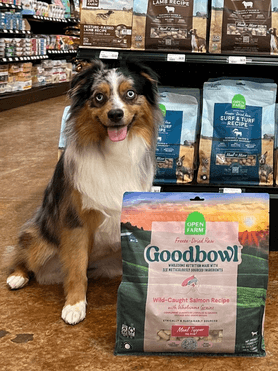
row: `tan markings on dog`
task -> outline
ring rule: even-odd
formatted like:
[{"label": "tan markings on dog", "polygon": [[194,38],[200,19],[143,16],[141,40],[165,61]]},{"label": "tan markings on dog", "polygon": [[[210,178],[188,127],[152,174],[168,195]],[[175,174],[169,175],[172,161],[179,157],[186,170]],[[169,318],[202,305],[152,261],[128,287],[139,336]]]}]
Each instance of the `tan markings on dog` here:
[{"label": "tan markings on dog", "polygon": [[119,87],[119,92],[121,96],[124,96],[127,91],[130,90],[134,90],[134,88],[132,84],[128,81],[126,81],[126,80],[122,82]]},{"label": "tan markings on dog", "polygon": [[[108,120],[108,113],[112,108],[113,110],[113,105],[111,100],[108,100],[106,103],[106,104],[99,108],[93,108],[92,111],[92,115],[99,118],[99,119],[103,125],[107,126]],[[106,134],[106,129],[105,132]]]},{"label": "tan markings on dog", "polygon": [[152,78],[146,73],[142,72],[141,75],[153,83],[157,83],[157,81]]},{"label": "tan markings on dog", "polygon": [[34,272],[36,273],[46,262],[48,260],[56,254],[56,248],[52,247],[51,245],[47,243],[46,243],[37,233],[33,235],[33,243],[30,245],[28,255],[29,259],[28,260],[28,266],[29,270]]},{"label": "tan markings on dog", "polygon": [[14,271],[11,275],[11,276],[15,276],[22,277],[26,279],[29,279],[28,271],[24,264],[19,264],[21,265],[17,265],[16,269]]},{"label": "tan markings on dog", "polygon": [[142,103],[138,106],[136,114],[136,119],[134,123],[130,132],[130,136],[137,135],[138,135],[142,137],[150,148],[152,143],[151,144],[152,133],[154,129],[153,114],[150,106],[146,100],[146,99],[142,97],[141,99]]},{"label": "tan markings on dog", "polygon": [[64,288],[66,297],[66,301],[65,305],[73,305],[81,301],[86,301],[87,281],[87,270],[89,258],[93,244],[93,236],[96,230],[103,220],[102,214],[97,211],[85,211],[80,215],[81,219],[84,223],[84,227],[72,229],[73,230],[65,229],[63,230],[62,234],[60,250],[60,259],[62,263],[62,268],[65,276],[64,283]]},{"label": "tan markings on dog", "polygon": [[[11,266],[16,267],[12,274],[14,276],[21,276],[27,279],[28,275],[27,271],[32,271],[36,273],[43,264],[52,256],[56,253],[55,249],[41,238],[39,232],[35,226],[28,226],[22,233],[20,237],[19,244],[21,247],[17,252],[16,256],[12,257],[12,262]],[[26,264],[26,267],[21,263],[23,260]]]},{"label": "tan markings on dog", "polygon": [[87,103],[81,110],[75,123],[75,131],[77,135],[76,139],[79,146],[83,147],[87,146],[93,142],[103,142],[106,137],[106,129],[97,121],[96,116],[97,108],[91,109]]},{"label": "tan markings on dog", "polygon": [[72,230],[63,230],[60,249],[60,259],[62,264],[62,268],[65,276],[64,283],[64,287],[66,299],[65,305],[73,305],[83,300],[86,300],[87,280],[87,275],[86,275],[88,263],[88,255],[89,237],[87,228],[77,228]]},{"label": "tan markings on dog", "polygon": [[111,94],[111,92],[109,84],[108,84],[104,82],[99,84],[95,87],[94,92],[96,93],[100,93],[104,94],[109,100],[109,98]]}]

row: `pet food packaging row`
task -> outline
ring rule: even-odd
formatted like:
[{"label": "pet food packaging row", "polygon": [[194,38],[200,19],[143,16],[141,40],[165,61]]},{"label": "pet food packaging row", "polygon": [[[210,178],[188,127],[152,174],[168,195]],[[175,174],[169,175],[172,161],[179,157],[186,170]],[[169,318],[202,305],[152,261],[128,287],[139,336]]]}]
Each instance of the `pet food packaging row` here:
[{"label": "pet food packaging row", "polygon": [[250,54],[278,54],[278,41],[276,31],[278,24],[278,14],[275,0],[253,1],[241,0],[237,1],[227,0],[124,0],[120,2],[108,2],[104,0],[83,0],[81,12],[81,45],[85,47],[142,50],[152,50],[179,51],[205,53]]},{"label": "pet food packaging row", "polygon": [[278,134],[275,113],[275,108],[277,85],[271,82],[260,82],[252,80],[221,79],[205,82],[202,93],[202,113],[200,118],[199,96],[193,94],[192,89],[173,89],[174,93],[165,88],[160,88],[160,104],[164,117],[164,123],[160,126],[159,131],[157,150],[157,172],[155,180],[155,185],[188,183],[195,179],[198,183],[222,185],[256,185],[273,186],[275,170],[277,166],[276,155],[274,157],[274,140]]},{"label": "pet food packaging row", "polygon": [[118,291],[116,343],[115,355],[132,355],[149,354],[191,356],[202,355],[265,356],[264,333],[264,322],[268,277],[269,235],[269,194],[230,194],[198,193],[198,199],[191,193],[145,193],[128,193],[124,194],[121,222],[121,232],[123,275]]},{"label": "pet food packaging row", "polygon": [[81,45],[85,47],[118,48],[142,50],[168,50],[202,52],[206,52],[207,17],[208,13],[208,0],[127,0],[112,2],[108,2],[104,0],[83,0],[81,12]]}]

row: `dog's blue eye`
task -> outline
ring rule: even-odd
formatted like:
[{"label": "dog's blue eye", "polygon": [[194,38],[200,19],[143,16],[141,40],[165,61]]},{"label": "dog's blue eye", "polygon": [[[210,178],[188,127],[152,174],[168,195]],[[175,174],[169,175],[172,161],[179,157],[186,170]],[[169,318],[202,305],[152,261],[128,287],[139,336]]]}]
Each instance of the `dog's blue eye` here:
[{"label": "dog's blue eye", "polygon": [[134,99],[135,97],[135,92],[132,90],[128,90],[126,94],[126,98],[129,99]]},{"label": "dog's blue eye", "polygon": [[104,99],[104,95],[100,93],[98,93],[97,95],[96,93],[95,100],[99,103],[103,102]]}]

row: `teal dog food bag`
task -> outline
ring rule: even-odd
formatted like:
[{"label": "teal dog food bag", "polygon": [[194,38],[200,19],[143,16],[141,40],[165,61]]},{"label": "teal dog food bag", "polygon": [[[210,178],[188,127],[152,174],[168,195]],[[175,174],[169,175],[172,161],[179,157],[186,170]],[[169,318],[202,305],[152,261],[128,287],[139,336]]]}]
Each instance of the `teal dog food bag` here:
[{"label": "teal dog food bag", "polygon": [[199,152],[199,165],[197,181],[201,183],[237,185],[238,184],[249,185],[273,185],[273,161],[275,118],[275,105],[277,85],[275,83],[244,80],[228,80],[224,79],[206,82],[203,91],[203,106]]},{"label": "teal dog food bag", "polygon": [[197,89],[188,89],[183,92],[177,91],[168,91],[161,88],[159,95],[159,102],[164,118],[163,124],[159,126],[156,151],[157,170],[154,182],[159,185],[166,184],[187,183],[193,181],[194,171],[196,167],[196,150],[199,112],[199,105],[197,93]]},{"label": "teal dog food bag", "polygon": [[124,198],[121,225],[123,276],[118,292],[117,315],[116,354],[175,354],[182,355],[211,354],[255,356],[265,356],[263,333],[265,306],[268,278],[269,197],[267,194],[215,194],[211,193],[199,194],[197,201],[193,193],[125,193]]}]

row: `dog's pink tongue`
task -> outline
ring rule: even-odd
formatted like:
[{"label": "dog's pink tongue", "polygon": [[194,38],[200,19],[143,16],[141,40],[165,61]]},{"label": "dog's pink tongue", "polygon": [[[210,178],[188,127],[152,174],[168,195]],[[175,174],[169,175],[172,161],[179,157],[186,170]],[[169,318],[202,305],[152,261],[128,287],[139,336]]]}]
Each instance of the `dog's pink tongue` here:
[{"label": "dog's pink tongue", "polygon": [[125,139],[127,134],[127,126],[123,126],[125,127],[115,128],[116,127],[111,128],[108,128],[107,130],[109,138],[111,141],[116,142],[121,141]]}]

